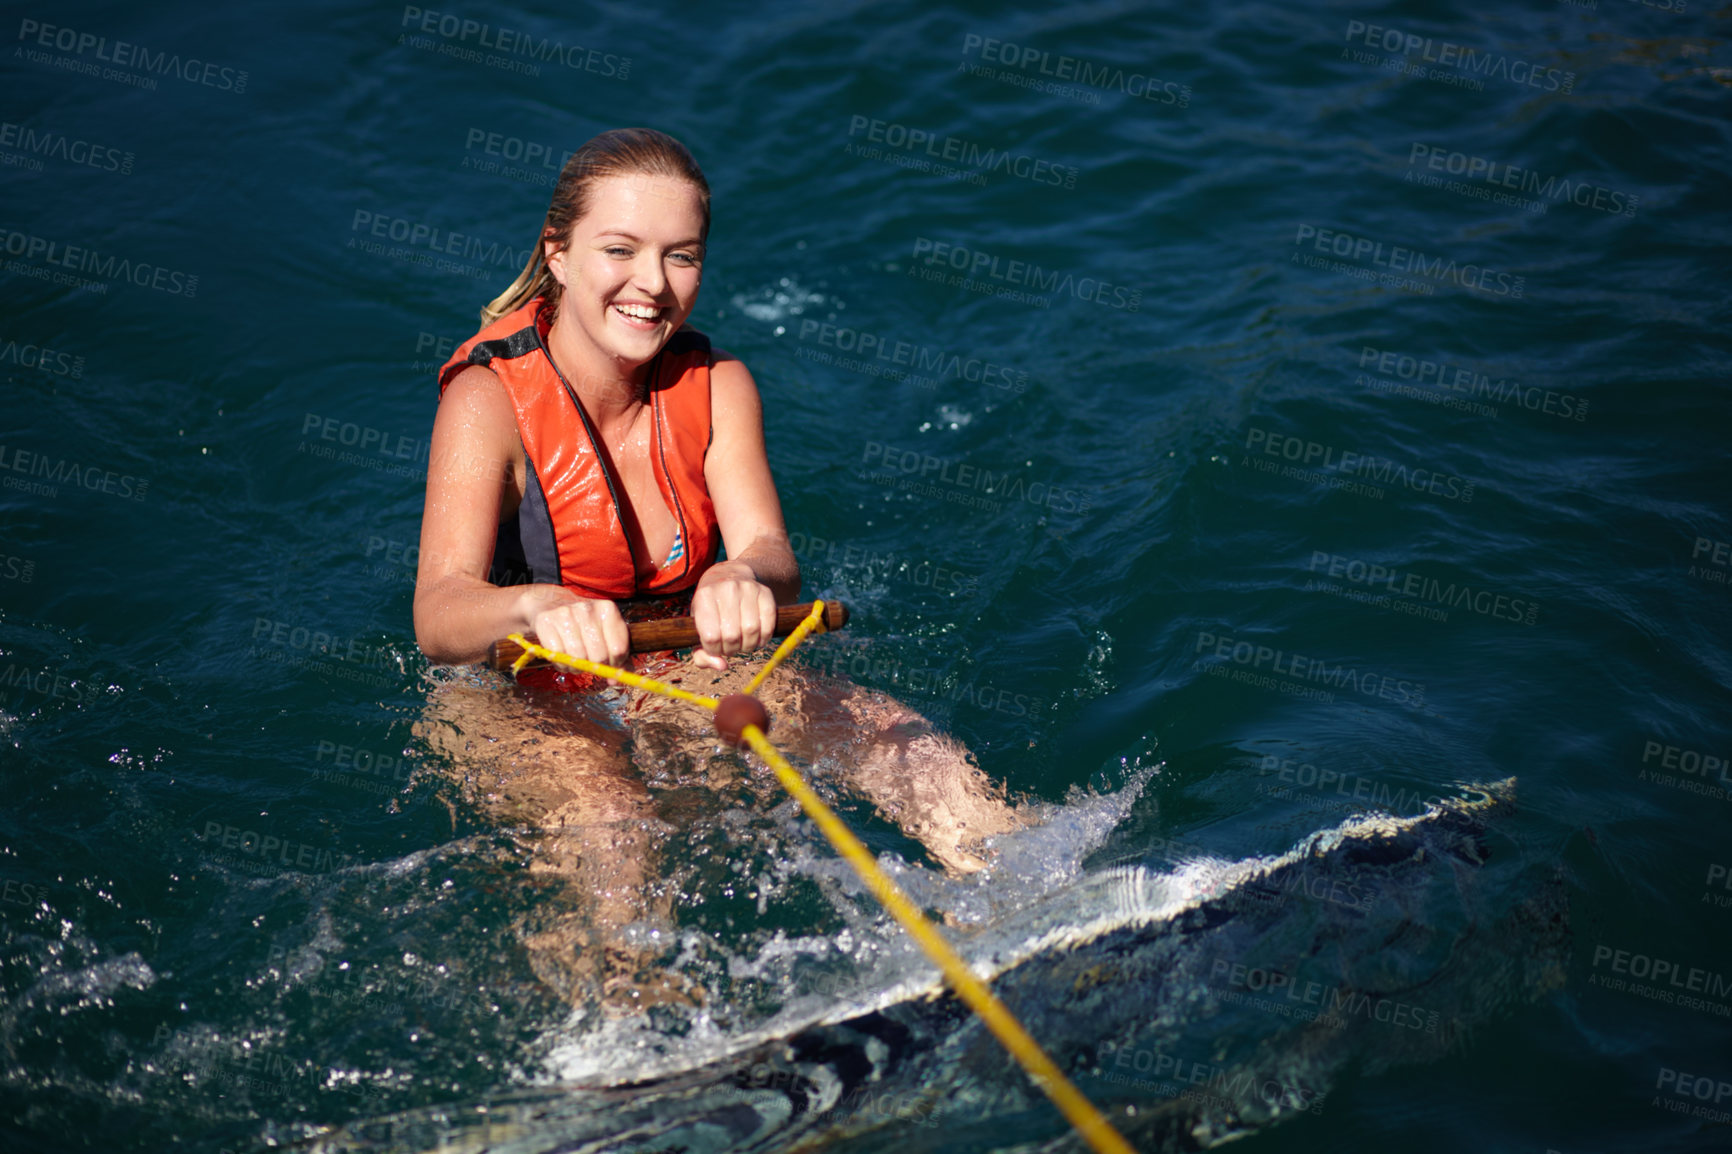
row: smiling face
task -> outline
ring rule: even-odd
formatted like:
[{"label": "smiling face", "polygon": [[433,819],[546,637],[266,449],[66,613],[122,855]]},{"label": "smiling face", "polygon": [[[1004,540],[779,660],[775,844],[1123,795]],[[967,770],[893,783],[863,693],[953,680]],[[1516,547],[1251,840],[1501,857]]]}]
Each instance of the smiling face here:
[{"label": "smiling face", "polygon": [[548,266],[562,287],[558,320],[576,342],[620,368],[634,368],[650,361],[692,312],[700,288],[703,254],[704,212],[699,190],[688,182],[670,177],[634,175],[603,178],[590,189],[587,211],[573,224],[564,247],[545,241]]}]

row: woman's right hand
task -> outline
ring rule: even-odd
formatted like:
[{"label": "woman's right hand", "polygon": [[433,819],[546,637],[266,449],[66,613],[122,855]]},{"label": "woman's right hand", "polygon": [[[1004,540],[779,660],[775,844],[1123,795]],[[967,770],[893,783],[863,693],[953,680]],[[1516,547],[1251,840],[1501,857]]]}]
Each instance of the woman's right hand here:
[{"label": "woman's right hand", "polygon": [[630,656],[630,638],[626,623],[614,601],[584,598],[558,586],[537,586],[526,592],[526,615],[540,645],[551,650],[595,662],[616,666],[623,666]]}]

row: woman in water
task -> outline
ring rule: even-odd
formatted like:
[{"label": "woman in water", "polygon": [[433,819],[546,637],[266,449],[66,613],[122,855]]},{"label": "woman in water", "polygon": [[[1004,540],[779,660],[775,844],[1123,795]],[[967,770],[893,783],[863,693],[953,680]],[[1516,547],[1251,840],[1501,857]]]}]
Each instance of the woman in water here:
[{"label": "woman in water", "polygon": [[[414,612],[417,641],[436,664],[474,663],[502,636],[528,630],[554,650],[617,666],[628,660],[627,620],[689,612],[701,638],[688,667],[667,657],[649,667],[657,675],[714,696],[738,690],[751,670],[741,658],[772,638],[776,606],[796,600],[801,582],[766,455],[759,392],[747,367],[686,324],[699,296],[709,228],[709,188],[693,157],[677,140],[650,129],[621,129],[600,134],[573,154],[562,172],[526,269],[482,314],[484,327],[441,369],[439,406],[432,437]],[[541,831],[534,867],[568,883],[573,902],[528,939],[538,972],[576,1001],[597,976],[615,1004],[646,994],[633,973],[644,953],[621,945],[622,926],[670,920],[671,900],[654,896],[653,864],[672,825],[658,814],[660,797],[623,751],[629,737],[591,678],[544,670],[515,694],[462,678],[441,686],[419,731],[461,771],[472,799],[497,817]],[[854,786],[954,873],[981,866],[971,845],[1020,824],[963,748],[884,695],[784,668],[764,687],[777,741],[797,757],[835,756]],[[687,706],[625,693],[627,716],[657,723],[635,726],[630,739],[714,750],[713,730]]]}]

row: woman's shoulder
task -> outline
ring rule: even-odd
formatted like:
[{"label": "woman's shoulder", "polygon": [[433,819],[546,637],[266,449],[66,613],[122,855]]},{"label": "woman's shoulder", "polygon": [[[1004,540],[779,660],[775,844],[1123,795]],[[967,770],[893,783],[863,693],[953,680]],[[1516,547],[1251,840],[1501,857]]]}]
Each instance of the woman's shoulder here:
[{"label": "woman's shoulder", "polygon": [[711,378],[713,391],[717,388],[736,390],[743,388],[748,389],[755,393],[755,382],[750,372],[741,360],[726,350],[718,347],[712,347],[710,355]]},{"label": "woman's shoulder", "polygon": [[715,349],[712,356],[710,378],[712,408],[719,412],[742,412],[756,415],[760,410],[761,403],[755,379],[744,363],[724,350]]},{"label": "woman's shoulder", "polygon": [[484,365],[468,365],[452,376],[442,395],[434,422],[430,469],[454,476],[480,468],[486,474],[488,462],[508,461],[522,450],[516,410],[500,378]]},{"label": "woman's shoulder", "polygon": [[454,410],[480,414],[510,413],[514,411],[506,387],[492,367],[482,364],[467,364],[450,375],[441,393],[440,412]]}]

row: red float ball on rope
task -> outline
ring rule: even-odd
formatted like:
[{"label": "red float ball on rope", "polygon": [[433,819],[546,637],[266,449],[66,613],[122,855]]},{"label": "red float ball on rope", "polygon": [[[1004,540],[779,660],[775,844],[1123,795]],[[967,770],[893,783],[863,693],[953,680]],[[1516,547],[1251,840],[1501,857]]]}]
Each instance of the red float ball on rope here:
[{"label": "red float ball on rope", "polygon": [[722,741],[737,747],[747,744],[742,732],[747,725],[755,725],[767,735],[770,727],[769,716],[760,701],[755,697],[742,694],[731,694],[721,699],[715,712],[715,727]]}]

